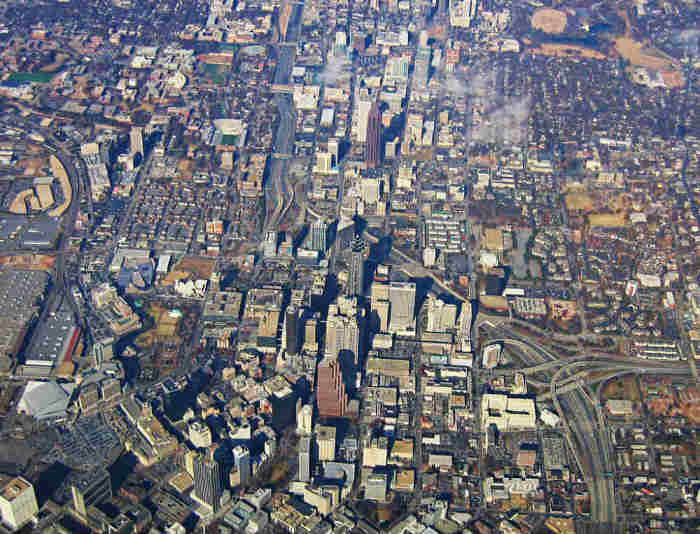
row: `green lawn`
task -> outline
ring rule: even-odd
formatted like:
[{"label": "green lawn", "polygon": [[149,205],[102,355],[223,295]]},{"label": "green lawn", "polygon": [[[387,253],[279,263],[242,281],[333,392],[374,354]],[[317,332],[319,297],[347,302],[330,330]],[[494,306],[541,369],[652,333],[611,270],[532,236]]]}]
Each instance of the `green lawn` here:
[{"label": "green lawn", "polygon": [[225,84],[228,73],[230,72],[230,67],[226,65],[214,64],[204,64],[203,68],[205,77],[210,80],[219,85]]},{"label": "green lawn", "polygon": [[51,72],[45,72],[42,71],[33,73],[29,72],[17,72],[13,73],[8,77],[8,81],[28,82],[47,83],[51,81],[55,74]]},{"label": "green lawn", "polygon": [[236,146],[240,140],[240,136],[234,135],[223,135],[222,138],[222,144],[225,145],[232,146]]}]

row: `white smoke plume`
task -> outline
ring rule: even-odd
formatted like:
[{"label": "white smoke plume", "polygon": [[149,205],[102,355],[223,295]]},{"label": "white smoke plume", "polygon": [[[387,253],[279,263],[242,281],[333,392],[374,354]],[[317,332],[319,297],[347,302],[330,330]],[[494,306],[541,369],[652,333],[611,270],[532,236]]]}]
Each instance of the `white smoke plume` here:
[{"label": "white smoke plume", "polygon": [[468,102],[468,110],[473,110],[474,117],[469,117],[470,124],[467,134],[470,141],[487,144],[493,143],[520,144],[527,140],[528,122],[531,106],[531,98],[527,96],[504,96],[498,85],[499,70],[490,64],[481,63],[472,66],[467,70],[459,70],[447,74],[439,87],[439,94],[449,97],[467,96]]},{"label": "white smoke plume", "polygon": [[492,143],[520,144],[527,140],[527,131],[531,100],[529,96],[523,97],[505,97],[503,105],[486,111],[481,117],[481,121],[477,124],[472,125],[469,131],[469,137],[471,141],[487,144]]},{"label": "white smoke plume", "polygon": [[503,95],[498,83],[498,71],[489,65],[477,65],[468,71],[465,81],[466,93],[469,98],[472,108],[479,114],[478,119],[473,121],[469,129],[468,134],[470,141],[487,144],[492,143],[519,144],[527,140],[528,120],[530,114],[531,100],[530,96],[511,96]]},{"label": "white smoke plume", "polygon": [[471,97],[490,98],[497,96],[500,93],[496,87],[496,82],[497,72],[490,68],[484,69],[476,68],[471,70],[467,73],[466,86],[467,95]]},{"label": "white smoke plume", "polygon": [[346,82],[350,79],[351,73],[351,62],[345,57],[329,56],[324,68],[319,77],[319,82],[332,87]]},{"label": "white smoke plume", "polygon": [[443,92],[453,95],[463,95],[467,93],[467,86],[463,79],[456,75],[451,72],[447,77],[443,88]]},{"label": "white smoke plume", "polygon": [[442,93],[466,96],[471,97],[483,97],[493,92],[496,79],[496,73],[492,70],[475,67],[466,72],[462,71],[448,73],[441,88]]}]

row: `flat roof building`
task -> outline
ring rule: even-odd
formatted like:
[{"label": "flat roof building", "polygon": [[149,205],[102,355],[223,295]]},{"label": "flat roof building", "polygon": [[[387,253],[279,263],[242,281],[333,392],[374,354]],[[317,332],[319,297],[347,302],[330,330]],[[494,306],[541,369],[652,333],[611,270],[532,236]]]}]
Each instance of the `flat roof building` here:
[{"label": "flat roof building", "polygon": [[29,415],[39,420],[61,420],[66,418],[69,402],[75,386],[72,384],[60,384],[56,382],[30,381],[27,384],[17,406],[18,412]]},{"label": "flat roof building", "polygon": [[316,430],[316,434],[315,438],[318,449],[318,460],[322,462],[327,461],[335,461],[336,437],[336,428],[332,426],[318,426]]},{"label": "flat roof building", "polygon": [[240,320],[243,298],[243,294],[235,291],[221,291],[215,292],[211,291],[208,295],[204,305],[203,320],[215,323],[232,323]]},{"label": "flat roof building", "polygon": [[66,307],[62,307],[49,314],[45,321],[40,323],[38,330],[28,350],[25,362],[27,366],[38,366],[52,368],[71,358],[80,338],[80,330],[77,326],[72,312]]},{"label": "flat roof building", "polygon": [[0,514],[3,523],[11,529],[16,530],[27,524],[35,517],[38,512],[38,507],[35,493],[32,484],[22,477],[15,477],[6,484],[0,490]]},{"label": "flat roof building", "polygon": [[41,299],[46,289],[49,279],[49,275],[41,271],[19,270],[0,271],[0,302],[4,303],[0,311],[0,358],[12,359],[16,356],[24,340],[29,322],[39,314]]}]

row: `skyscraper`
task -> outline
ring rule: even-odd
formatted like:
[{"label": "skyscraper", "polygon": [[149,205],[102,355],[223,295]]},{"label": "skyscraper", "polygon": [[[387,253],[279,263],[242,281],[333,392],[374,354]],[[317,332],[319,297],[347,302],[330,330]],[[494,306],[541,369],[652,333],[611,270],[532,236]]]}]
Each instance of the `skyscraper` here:
[{"label": "skyscraper", "polygon": [[317,152],[316,157],[316,165],[314,169],[314,172],[325,174],[331,172],[333,165],[333,155],[329,152]]},{"label": "skyscraper", "polygon": [[189,423],[189,438],[195,448],[209,447],[212,443],[212,434],[210,429],[204,421],[195,419]]},{"label": "skyscraper", "polygon": [[415,312],[416,287],[415,283],[407,282],[391,282],[389,289],[390,311],[391,311],[390,324],[390,330],[395,331],[400,331],[408,329],[413,325]]},{"label": "skyscraper", "polygon": [[373,300],[371,305],[372,307],[372,315],[374,322],[373,327],[377,329],[381,332],[388,332],[389,328],[390,306],[390,302],[386,300]]},{"label": "skyscraper", "polygon": [[32,484],[22,477],[15,477],[0,489],[0,517],[3,523],[8,526],[13,530],[18,529],[30,522],[38,514],[38,507],[35,493]]},{"label": "skyscraper", "polygon": [[317,313],[313,316],[306,319],[304,326],[304,345],[305,349],[311,352],[318,351],[318,338],[317,334],[319,318]]},{"label": "skyscraper", "polygon": [[299,446],[298,465],[299,463],[298,475],[298,479],[303,482],[309,482],[311,477],[311,436],[303,436],[300,441]]},{"label": "skyscraper", "polygon": [[340,145],[338,139],[333,138],[328,141],[328,151],[331,155],[332,161],[332,166],[338,166],[339,162]]},{"label": "skyscraper", "polygon": [[291,304],[287,309],[285,315],[285,326],[286,350],[289,355],[296,355],[300,349],[301,341],[301,329],[302,323],[300,315],[300,310]]},{"label": "skyscraper", "polygon": [[348,277],[347,292],[348,296],[362,296],[364,288],[365,261],[364,254],[366,246],[364,241],[361,236],[356,235],[351,244],[351,254]]},{"label": "skyscraper", "polygon": [[322,252],[325,252],[328,240],[328,223],[321,219],[320,219],[311,224],[311,237],[312,249]]},{"label": "skyscraper", "polygon": [[318,372],[316,394],[317,406],[320,417],[344,417],[347,409],[348,400],[342,370],[338,359],[325,358],[318,364]]},{"label": "skyscraper", "polygon": [[91,506],[99,504],[112,498],[111,478],[106,469],[99,469],[96,471],[77,473],[71,481],[71,488],[73,507],[80,516],[87,517],[87,511]]},{"label": "skyscraper", "polygon": [[222,474],[220,465],[213,457],[213,449],[208,449],[206,453],[202,453],[194,459],[194,488],[193,497],[199,502],[211,508],[214,512],[218,511],[221,497],[223,495]]},{"label": "skyscraper", "polygon": [[427,324],[426,329],[430,332],[443,332],[449,329],[455,329],[457,321],[457,307],[453,304],[446,304],[443,300],[430,296],[427,301]]},{"label": "skyscraper", "polygon": [[233,450],[235,468],[237,469],[240,474],[240,481],[241,485],[245,485],[250,481],[251,475],[251,461],[249,449],[242,445],[237,445]]},{"label": "skyscraper", "polygon": [[379,106],[377,102],[374,102],[369,114],[367,128],[367,142],[365,152],[365,161],[368,168],[375,168],[379,165],[381,156],[381,123]]},{"label": "skyscraper", "polygon": [[[313,406],[310,404],[305,404],[297,409],[297,433],[302,436],[306,435],[310,435],[312,431],[313,421]],[[299,399],[299,403],[302,401]]]},{"label": "skyscraper", "polygon": [[143,128],[139,127],[133,127],[130,132],[130,149],[132,154],[139,154],[144,157],[143,131]]},{"label": "skyscraper", "polygon": [[326,426],[316,425],[315,437],[318,453],[318,460],[321,462],[331,462],[335,461],[337,429],[333,426]]},{"label": "skyscraper", "polygon": [[372,106],[372,102],[370,100],[360,99],[357,106],[357,140],[360,144],[366,142],[367,137],[369,117]]},{"label": "skyscraper", "polygon": [[456,0],[450,3],[449,7],[450,23],[453,27],[460,27],[467,28],[470,26],[471,20],[475,17],[478,5],[478,0]]},{"label": "skyscraper", "polygon": [[[359,363],[360,349],[361,323],[362,317],[350,317],[338,314],[330,311],[327,318],[326,331],[325,348],[324,353],[327,358],[339,358],[346,364],[355,366]],[[348,367],[342,367],[346,373],[355,372]]]}]

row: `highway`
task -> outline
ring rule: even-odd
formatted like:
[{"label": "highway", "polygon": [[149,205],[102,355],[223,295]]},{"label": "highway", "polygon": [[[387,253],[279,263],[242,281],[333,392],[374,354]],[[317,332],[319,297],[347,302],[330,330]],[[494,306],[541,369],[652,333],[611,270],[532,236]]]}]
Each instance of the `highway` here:
[{"label": "highway", "polygon": [[[690,369],[686,362],[664,362],[612,355],[560,358],[530,339],[526,339],[505,327],[483,324],[492,340],[513,346],[518,352],[518,357],[528,366],[521,370],[526,373],[549,375],[549,391],[536,397],[539,402],[551,399],[564,427],[564,435],[578,467],[589,489],[590,501],[590,519],[582,526],[587,533],[623,533],[623,523],[618,516],[614,481],[615,469],[611,445],[600,400],[600,392],[603,384],[611,378],[627,374],[642,373],[690,375]],[[591,384],[598,384],[596,392],[590,395],[587,389]]]},{"label": "highway", "polygon": [[[436,285],[453,296],[461,302],[469,302],[468,298],[462,295],[447,285],[445,281],[436,276],[431,270],[425,268],[419,263],[404,253],[392,245],[391,254],[399,257],[404,263],[398,267],[408,275],[414,277],[430,277]],[[365,231],[363,237],[368,241],[374,243],[378,243],[380,239]]]},{"label": "highway", "polygon": [[[279,113],[279,123],[273,145],[273,153],[270,160],[268,176],[265,185],[265,219],[263,225],[264,233],[277,230],[294,201],[294,191],[287,181],[290,159],[293,155],[296,129],[296,115],[291,94],[279,93],[273,97]],[[277,43],[277,62],[274,80],[275,85],[287,85],[290,80],[296,54],[296,43],[300,32],[303,4],[295,4],[290,19],[286,37],[286,43]]]}]

